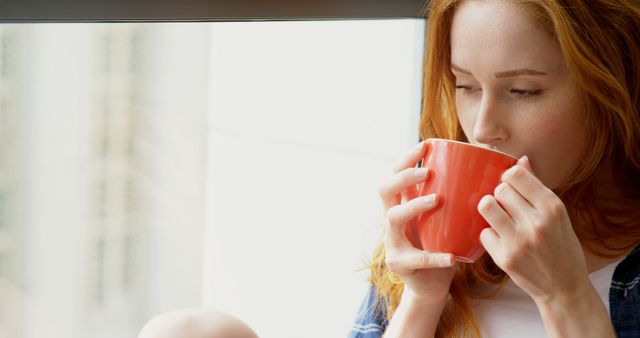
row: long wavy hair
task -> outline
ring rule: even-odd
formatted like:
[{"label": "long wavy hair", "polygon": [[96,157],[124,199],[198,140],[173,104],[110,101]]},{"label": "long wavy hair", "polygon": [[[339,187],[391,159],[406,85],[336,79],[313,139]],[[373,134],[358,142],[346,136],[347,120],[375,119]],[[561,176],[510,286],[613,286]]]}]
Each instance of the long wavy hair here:
[{"label": "long wavy hair", "polygon": [[[544,28],[553,34],[561,49],[565,62],[581,93],[586,113],[588,133],[588,153],[570,178],[554,191],[564,202],[576,233],[584,247],[591,252],[602,257],[616,257],[629,250],[640,242],[640,0],[513,0],[527,7]],[[467,141],[457,118],[455,103],[455,81],[450,69],[450,33],[453,14],[459,0],[431,0],[423,12],[427,20],[426,41],[423,65],[423,95],[420,134],[422,139],[434,137]],[[479,330],[467,301],[468,297],[477,298],[492,296],[479,291],[489,289],[480,286],[501,286],[507,279],[506,274],[494,263],[489,255],[485,255],[473,264],[460,264],[456,270],[450,291],[451,297],[439,321],[435,337],[480,337]],[[385,266],[385,248],[381,243],[375,250],[369,267],[371,271],[370,281],[376,290],[376,303],[390,320],[397,307],[403,290],[402,280]],[[597,194],[596,177],[607,169],[613,169],[616,187],[623,193],[619,199],[604,198]]]}]

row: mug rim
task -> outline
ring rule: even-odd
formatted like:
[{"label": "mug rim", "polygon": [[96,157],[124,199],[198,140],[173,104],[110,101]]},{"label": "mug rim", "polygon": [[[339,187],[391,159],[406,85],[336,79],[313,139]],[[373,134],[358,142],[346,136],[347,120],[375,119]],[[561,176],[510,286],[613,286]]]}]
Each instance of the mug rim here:
[{"label": "mug rim", "polygon": [[441,138],[429,138],[424,141],[427,142],[430,140],[441,141],[455,143],[476,148],[493,152],[501,154],[516,160],[516,161],[519,159],[514,156],[501,151],[476,145],[456,140],[447,139]]}]

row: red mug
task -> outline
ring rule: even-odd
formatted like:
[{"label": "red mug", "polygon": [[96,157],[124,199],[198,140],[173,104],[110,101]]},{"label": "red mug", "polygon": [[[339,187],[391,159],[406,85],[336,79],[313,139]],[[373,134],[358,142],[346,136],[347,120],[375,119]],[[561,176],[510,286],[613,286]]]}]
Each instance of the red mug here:
[{"label": "red mug", "polygon": [[420,196],[436,193],[438,200],[437,207],[419,215],[415,223],[407,227],[406,236],[415,247],[428,251],[453,253],[458,261],[467,262],[474,262],[484,254],[485,250],[480,241],[480,232],[489,225],[476,209],[481,198],[488,194],[493,194],[495,188],[501,181],[502,174],[517,163],[517,158],[501,152],[463,142],[432,138],[426,141],[426,151],[421,165],[429,169],[429,176],[419,189]]}]

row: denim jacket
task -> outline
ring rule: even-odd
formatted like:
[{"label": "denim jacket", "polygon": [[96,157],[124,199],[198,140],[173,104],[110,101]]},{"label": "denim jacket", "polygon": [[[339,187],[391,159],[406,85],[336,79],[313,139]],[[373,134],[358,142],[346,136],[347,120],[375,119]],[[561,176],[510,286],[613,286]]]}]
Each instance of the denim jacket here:
[{"label": "denim jacket", "polygon": [[[640,244],[624,259],[616,266],[609,290],[609,304],[612,323],[618,338],[640,338]],[[384,308],[379,309],[374,307],[375,297],[375,288],[371,286],[367,295],[361,306],[355,321],[347,338],[381,338],[387,326],[386,313]]]},{"label": "denim jacket", "polygon": [[614,272],[609,293],[609,300],[611,319],[618,338],[636,338],[640,337],[640,245],[634,249],[632,253],[619,263]]}]

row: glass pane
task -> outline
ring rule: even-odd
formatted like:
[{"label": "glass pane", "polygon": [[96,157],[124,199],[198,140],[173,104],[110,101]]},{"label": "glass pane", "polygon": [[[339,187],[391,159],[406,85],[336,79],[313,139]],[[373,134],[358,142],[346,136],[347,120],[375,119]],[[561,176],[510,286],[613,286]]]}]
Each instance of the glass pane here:
[{"label": "glass pane", "polygon": [[327,324],[304,337],[345,336],[366,288],[364,274],[357,273],[380,235],[380,213],[375,191],[377,183],[399,153],[417,141],[423,20],[398,20],[274,22],[91,24],[0,24],[0,337],[33,338],[135,337],[146,321],[164,311],[192,307],[214,307],[234,314],[246,321],[262,336],[296,337],[322,317]]},{"label": "glass pane", "polygon": [[174,308],[199,305],[201,290],[201,233],[203,226],[204,138],[208,79],[206,75],[209,27],[205,24],[146,25],[124,24],[0,25],[1,50],[0,117],[0,256],[1,299],[12,298],[16,303],[1,302],[0,328],[6,337],[133,337],[152,314]]}]

